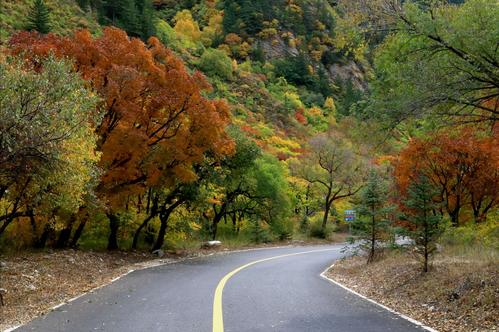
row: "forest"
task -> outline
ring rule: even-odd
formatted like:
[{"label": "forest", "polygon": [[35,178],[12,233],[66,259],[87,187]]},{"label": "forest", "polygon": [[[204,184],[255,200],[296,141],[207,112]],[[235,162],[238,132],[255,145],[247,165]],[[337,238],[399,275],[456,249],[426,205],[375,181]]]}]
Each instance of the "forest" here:
[{"label": "forest", "polygon": [[[2,11],[0,110],[1,114],[0,241],[2,248],[63,248],[152,249],[189,245],[210,239],[250,242],[268,242],[310,237],[327,238],[334,232],[345,229],[344,210],[354,209],[359,213],[352,227],[354,235],[388,238],[396,234],[412,234],[417,238],[428,229],[432,235],[422,246],[431,245],[443,232],[465,232],[481,241],[480,235],[497,245],[498,165],[498,62],[497,45],[499,8],[494,1],[474,0],[458,3],[413,1],[400,4],[395,1],[283,1],[205,0],[201,1],[95,0],[65,1],[65,22],[57,22],[51,0],[6,2]],[[29,13],[24,20],[7,20],[23,9]]]},{"label": "forest", "polygon": [[[344,243],[346,251],[355,258],[339,264],[337,270],[358,283],[384,273],[398,276],[409,265],[406,287],[418,272],[421,289],[432,289],[428,278],[458,290],[438,293],[452,308],[445,313],[479,307],[488,315],[479,322],[486,330],[498,322],[492,316],[497,307],[497,267],[499,248],[499,71],[499,2],[490,0],[126,0],[4,0],[0,2],[0,258],[30,253],[63,251],[158,254],[200,249],[209,241],[218,240],[229,249],[266,245]],[[472,315],[456,314],[456,327]],[[483,289],[469,300],[462,292]],[[433,308],[430,295],[425,293],[424,306]],[[399,239],[411,239],[408,247],[399,243]],[[359,255],[359,269],[350,268]]]}]

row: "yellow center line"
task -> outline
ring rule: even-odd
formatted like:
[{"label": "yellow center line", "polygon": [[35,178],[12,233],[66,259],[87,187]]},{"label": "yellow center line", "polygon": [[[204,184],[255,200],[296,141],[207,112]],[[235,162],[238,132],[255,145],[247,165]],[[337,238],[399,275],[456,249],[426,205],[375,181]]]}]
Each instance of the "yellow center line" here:
[{"label": "yellow center line", "polygon": [[213,306],[213,332],[224,332],[223,314],[222,303],[222,298],[223,292],[225,285],[230,278],[242,270],[253,265],[267,261],[286,257],[319,252],[338,250],[336,249],[321,249],[319,250],[315,250],[281,255],[263,259],[258,260],[248,263],[237,268],[225,275],[219,282],[215,291]]}]

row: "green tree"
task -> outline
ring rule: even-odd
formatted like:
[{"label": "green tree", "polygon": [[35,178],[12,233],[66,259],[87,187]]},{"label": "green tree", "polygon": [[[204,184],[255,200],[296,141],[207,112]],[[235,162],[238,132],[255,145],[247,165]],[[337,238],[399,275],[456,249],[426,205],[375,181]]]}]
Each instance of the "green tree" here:
[{"label": "green tree", "polygon": [[428,268],[430,256],[436,251],[436,242],[443,231],[442,218],[441,214],[438,212],[439,208],[439,204],[435,203],[434,199],[439,193],[426,176],[420,176],[416,180],[411,183],[408,188],[407,197],[403,202],[407,210],[405,214],[405,218],[409,224],[409,233],[414,240],[416,251],[423,259],[423,271],[428,273]]},{"label": "green tree", "polygon": [[300,159],[293,162],[291,167],[295,175],[305,180],[316,188],[321,200],[324,211],[321,228],[323,234],[325,234],[328,219],[332,210],[333,202],[355,195],[361,189],[360,180],[362,173],[362,164],[360,159],[351,148],[346,140],[339,133],[329,130],[328,132],[317,135],[310,140],[309,145],[309,151],[303,155]]},{"label": "green tree", "polygon": [[226,53],[221,50],[209,48],[204,52],[199,61],[199,66],[201,70],[210,76],[217,76],[223,79],[230,80],[233,78],[232,60],[229,58]]},{"label": "green tree", "polygon": [[363,250],[367,251],[368,255],[367,264],[373,262],[376,258],[379,250],[380,244],[389,227],[389,223],[387,219],[387,214],[393,209],[388,204],[388,200],[387,189],[383,179],[374,169],[371,168],[366,185],[360,192],[360,199],[356,209],[358,214],[358,219],[353,222],[352,229],[353,234],[357,236],[360,241],[358,246]]},{"label": "green tree", "polygon": [[97,140],[92,123],[99,123],[99,115],[96,111],[97,99],[86,90],[84,82],[76,75],[71,72],[69,64],[49,58],[40,62],[43,69],[40,73],[27,69],[20,60],[9,60],[5,63],[0,62],[0,141],[0,205],[2,209],[0,216],[0,235],[17,217],[29,217],[33,220],[32,224],[34,231],[37,225],[35,221],[37,216],[63,217],[78,210],[87,195],[93,191],[91,185],[99,174],[95,166],[100,156],[94,152]]},{"label": "green tree", "polygon": [[265,154],[261,150],[253,141],[244,136],[244,134],[233,128],[231,134],[236,144],[236,150],[234,154],[214,163],[210,162],[204,166],[204,170],[207,174],[206,179],[202,184],[210,197],[203,211],[203,215],[206,220],[211,220],[211,236],[214,240],[217,235],[217,228],[220,221],[227,217],[249,217],[254,222],[264,222],[268,224],[273,233],[281,239],[288,238],[292,235],[292,227],[287,221],[287,217],[290,210],[289,191],[285,177],[285,170],[276,158]]},{"label": "green tree", "polygon": [[407,2],[401,7],[395,6],[392,15],[398,22],[398,32],[388,37],[377,53],[375,60],[375,66],[377,79],[373,82],[373,103],[372,111],[384,119],[395,124],[408,118],[417,118],[424,114],[436,115],[439,119],[449,117],[460,122],[497,121],[499,90],[499,54],[497,50],[497,36],[499,36],[499,5],[498,1],[480,0],[470,0],[461,5],[450,5],[440,1],[432,1],[430,6],[421,6],[414,2]]},{"label": "green tree", "polygon": [[50,32],[50,11],[43,0],[35,0],[35,1],[29,12],[28,17],[28,21],[27,30],[35,30],[43,34],[46,34]]}]

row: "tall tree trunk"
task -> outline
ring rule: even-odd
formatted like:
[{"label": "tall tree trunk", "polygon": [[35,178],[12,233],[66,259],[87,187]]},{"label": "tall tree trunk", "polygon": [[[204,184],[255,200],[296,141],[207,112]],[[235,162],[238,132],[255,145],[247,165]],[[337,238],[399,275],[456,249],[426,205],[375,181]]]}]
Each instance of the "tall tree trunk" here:
[{"label": "tall tree trunk", "polygon": [[160,249],[163,247],[165,237],[168,225],[169,218],[172,212],[185,201],[180,199],[173,204],[167,208],[163,208],[159,213],[160,221],[161,222],[160,227],[156,241],[152,248],[152,251]]},{"label": "tall tree trunk", "polygon": [[322,225],[321,229],[324,236],[325,237],[326,232],[326,228],[329,215],[329,213],[332,203],[331,199],[332,189],[332,183],[330,183],[327,194],[325,198],[325,209],[323,217]]},{"label": "tall tree trunk", "polygon": [[459,225],[459,208],[455,208],[455,209],[449,212],[449,215],[451,219],[451,223],[453,227],[458,227]]},{"label": "tall tree trunk", "polygon": [[375,248],[376,242],[375,244],[376,238],[376,229],[375,218],[374,214],[373,214],[371,222],[371,244],[370,251],[367,263],[369,264],[370,263],[374,261],[375,255]]},{"label": "tall tree trunk", "polygon": [[328,194],[326,198],[325,210],[324,212],[321,230],[322,230],[322,234],[324,235],[324,238],[326,233],[326,229],[329,213],[332,204],[333,203],[329,201],[330,197],[330,194]]},{"label": "tall tree trunk", "polygon": [[55,247],[59,249],[66,248],[68,245],[73,227],[75,223],[77,218],[77,213],[72,213],[67,223],[63,229],[62,229],[56,242]]},{"label": "tall tree trunk", "polygon": [[72,248],[76,248],[78,244],[78,242],[83,232],[85,226],[88,219],[88,215],[81,219],[77,227],[69,244],[69,246]]},{"label": "tall tree trunk", "polygon": [[1,226],[0,227],[0,235],[4,232],[7,227],[17,218],[21,216],[24,216],[24,214],[16,212],[17,213],[10,213],[7,217],[6,215]]},{"label": "tall tree trunk", "polygon": [[131,249],[137,249],[138,242],[140,234],[143,228],[145,228],[148,224],[156,215],[156,213],[152,214],[151,214],[146,217],[141,224],[137,229],[134,234],[133,240],[132,244]]},{"label": "tall tree trunk", "polygon": [[160,214],[160,222],[161,222],[159,231],[158,232],[157,238],[152,248],[152,252],[153,251],[163,248],[164,240],[168,226],[168,221],[170,213],[166,214]]},{"label": "tall tree trunk", "polygon": [[215,205],[213,205],[213,210],[215,213],[212,224],[212,240],[215,240],[216,238],[218,226],[218,224],[221,220],[225,214],[226,212],[227,207],[227,203],[225,201],[221,207],[219,211],[217,213]]},{"label": "tall tree trunk", "polygon": [[115,250],[119,249],[117,237],[118,237],[119,223],[119,218],[116,214],[112,213],[108,213],[107,216],[109,220],[110,233],[109,234],[107,249],[110,250]]},{"label": "tall tree trunk", "polygon": [[213,219],[212,228],[212,240],[215,240],[217,235],[218,224],[221,220],[224,214],[221,210],[221,212],[216,214],[215,215]]},{"label": "tall tree trunk", "polygon": [[45,247],[48,239],[49,239],[54,231],[53,225],[50,222],[46,224],[42,233],[38,240],[37,240],[34,245],[36,249],[37,248],[41,249]]}]

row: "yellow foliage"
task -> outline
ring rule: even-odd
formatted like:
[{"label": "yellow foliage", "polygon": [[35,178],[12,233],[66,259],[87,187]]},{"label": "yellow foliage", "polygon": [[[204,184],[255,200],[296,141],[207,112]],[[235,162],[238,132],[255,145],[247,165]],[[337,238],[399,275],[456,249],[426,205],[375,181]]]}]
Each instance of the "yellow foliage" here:
[{"label": "yellow foliage", "polygon": [[306,115],[310,117],[322,117],[323,115],[322,110],[318,107],[311,107],[313,108],[309,108],[306,112]]},{"label": "yellow foliage", "polygon": [[333,98],[334,97],[328,96],[330,97],[327,97],[323,106],[323,107],[329,111],[329,113],[335,115],[336,113],[336,109],[335,102]]},{"label": "yellow foliage", "polygon": [[228,56],[232,56],[232,52],[230,47],[226,44],[222,44],[218,46],[218,49],[224,51]]},{"label": "yellow foliage", "polygon": [[198,23],[194,20],[190,11],[188,10],[182,10],[175,15],[174,20],[175,24],[174,29],[175,31],[181,38],[186,39],[191,42],[195,42],[200,41],[201,37],[201,32]]}]

